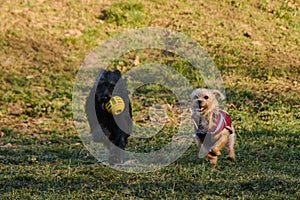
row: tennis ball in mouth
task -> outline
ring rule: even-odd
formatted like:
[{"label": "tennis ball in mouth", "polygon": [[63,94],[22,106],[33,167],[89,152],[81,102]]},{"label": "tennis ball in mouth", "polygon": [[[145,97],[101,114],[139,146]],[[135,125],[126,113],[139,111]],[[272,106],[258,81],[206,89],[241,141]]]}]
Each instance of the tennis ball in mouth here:
[{"label": "tennis ball in mouth", "polygon": [[105,104],[105,107],[108,112],[114,114],[112,115],[117,115],[121,114],[124,110],[125,109],[125,105],[124,101],[121,97],[117,96],[113,96],[110,100],[110,101]]}]

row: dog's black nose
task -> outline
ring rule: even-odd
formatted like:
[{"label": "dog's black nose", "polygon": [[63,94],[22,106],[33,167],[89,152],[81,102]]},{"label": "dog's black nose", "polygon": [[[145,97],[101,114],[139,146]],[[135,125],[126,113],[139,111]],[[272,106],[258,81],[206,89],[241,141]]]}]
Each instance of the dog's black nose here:
[{"label": "dog's black nose", "polygon": [[198,105],[200,109],[202,106],[202,101],[200,100],[198,100]]}]

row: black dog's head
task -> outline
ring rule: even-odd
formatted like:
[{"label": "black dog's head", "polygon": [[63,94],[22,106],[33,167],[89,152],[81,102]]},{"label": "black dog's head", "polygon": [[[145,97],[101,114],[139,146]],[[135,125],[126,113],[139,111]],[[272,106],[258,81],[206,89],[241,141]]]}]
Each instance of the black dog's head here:
[{"label": "black dog's head", "polygon": [[108,102],[111,98],[114,91],[116,85],[121,78],[121,74],[120,71],[117,70],[113,71],[107,71],[105,70],[101,72],[99,81],[96,89],[95,98],[96,102],[100,104],[104,104]]}]

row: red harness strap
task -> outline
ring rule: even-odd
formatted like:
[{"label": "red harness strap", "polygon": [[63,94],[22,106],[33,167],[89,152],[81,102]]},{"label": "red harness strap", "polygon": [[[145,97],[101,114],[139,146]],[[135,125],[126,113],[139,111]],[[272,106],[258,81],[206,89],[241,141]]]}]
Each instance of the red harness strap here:
[{"label": "red harness strap", "polygon": [[229,126],[230,128],[232,125],[232,120],[229,114],[224,111],[220,110],[221,111],[217,114],[216,119],[216,123],[213,127],[206,131],[209,133],[215,134],[219,134],[221,132],[227,127]]}]

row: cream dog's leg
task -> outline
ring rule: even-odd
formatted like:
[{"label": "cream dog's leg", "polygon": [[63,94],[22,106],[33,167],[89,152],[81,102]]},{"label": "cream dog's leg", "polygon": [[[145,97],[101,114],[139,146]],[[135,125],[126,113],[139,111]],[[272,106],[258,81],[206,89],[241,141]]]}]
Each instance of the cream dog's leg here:
[{"label": "cream dog's leg", "polygon": [[226,146],[227,143],[228,145],[229,138],[229,134],[227,130],[222,132],[221,132],[219,136],[211,150],[211,154],[216,156],[220,156],[221,154],[220,150],[225,146]]},{"label": "cream dog's leg", "polygon": [[234,147],[235,139],[235,135],[234,133],[229,135],[228,148],[228,159],[232,160],[233,162],[235,159],[235,154]]}]

